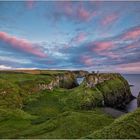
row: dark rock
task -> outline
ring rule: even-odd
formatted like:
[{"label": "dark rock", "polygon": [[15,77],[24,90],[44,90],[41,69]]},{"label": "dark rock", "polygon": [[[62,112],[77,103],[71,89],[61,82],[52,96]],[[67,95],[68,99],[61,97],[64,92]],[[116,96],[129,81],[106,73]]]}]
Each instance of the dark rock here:
[{"label": "dark rock", "polygon": [[84,77],[90,73],[87,71],[80,70],[78,71],[72,71],[73,75],[74,73],[76,77]]},{"label": "dark rock", "polygon": [[54,76],[53,80],[48,84],[39,84],[38,86],[40,90],[44,90],[48,89],[49,90],[53,90],[53,89],[58,87],[63,88],[70,89],[75,87],[78,86],[77,79],[76,81],[76,77],[73,72],[68,71],[68,72],[62,74],[58,74]]},{"label": "dark rock", "polygon": [[129,84],[131,85],[128,86],[133,87],[134,85]]},{"label": "dark rock", "polygon": [[137,98],[137,106],[140,107],[140,91],[139,94]]}]

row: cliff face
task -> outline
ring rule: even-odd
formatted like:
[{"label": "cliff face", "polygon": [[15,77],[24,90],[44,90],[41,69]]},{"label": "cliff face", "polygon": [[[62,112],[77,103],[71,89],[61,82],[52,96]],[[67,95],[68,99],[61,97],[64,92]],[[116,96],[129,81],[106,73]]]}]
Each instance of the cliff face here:
[{"label": "cliff face", "polygon": [[93,89],[97,89],[101,92],[103,96],[103,100],[102,103],[106,106],[117,108],[123,109],[127,103],[131,101],[133,97],[131,93],[129,85],[127,81],[119,74],[100,74],[96,73],[98,74],[88,74],[85,78],[84,82],[83,83],[84,86]]},{"label": "cliff face", "polygon": [[67,72],[63,74],[58,74],[54,76],[53,80],[48,84],[43,83],[45,84],[39,84],[39,89],[41,90],[50,89],[48,90],[53,90],[55,88],[60,87],[58,88],[63,88],[70,89],[75,87],[79,85],[78,84],[76,80],[76,75],[74,73],[70,72]]},{"label": "cliff face", "polygon": [[137,106],[140,107],[140,91],[139,94],[137,98]]},{"label": "cliff face", "polygon": [[78,71],[74,71],[71,73],[75,74],[76,77],[84,77],[90,73],[87,71],[80,70]]}]

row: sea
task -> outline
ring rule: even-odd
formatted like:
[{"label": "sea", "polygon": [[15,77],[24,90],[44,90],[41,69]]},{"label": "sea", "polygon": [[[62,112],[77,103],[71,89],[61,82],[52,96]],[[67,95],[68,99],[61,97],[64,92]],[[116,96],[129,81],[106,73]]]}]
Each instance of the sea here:
[{"label": "sea", "polygon": [[[123,77],[128,81],[129,85],[134,85],[129,88],[131,88],[131,92],[133,96],[137,97],[140,91],[140,74],[122,74]],[[132,100],[128,105],[127,104],[126,111],[131,112],[137,109],[137,99]]]}]

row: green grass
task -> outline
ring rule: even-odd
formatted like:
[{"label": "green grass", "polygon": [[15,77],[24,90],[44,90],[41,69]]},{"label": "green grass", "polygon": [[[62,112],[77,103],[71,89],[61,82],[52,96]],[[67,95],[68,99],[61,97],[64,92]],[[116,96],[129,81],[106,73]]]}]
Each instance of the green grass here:
[{"label": "green grass", "polygon": [[104,114],[100,109],[95,109],[91,111],[81,111],[77,108],[77,104],[67,104],[67,99],[79,92],[77,91],[74,94],[73,91],[75,90],[57,89],[53,91],[50,91],[47,90],[40,93],[37,95],[40,95],[33,99],[35,100],[28,100],[23,109],[25,110],[15,109],[17,110],[9,109],[5,108],[1,110],[0,114],[4,114],[1,116],[0,125],[0,138],[79,138],[84,136],[87,135],[94,130],[98,130],[109,124],[113,122],[113,118],[109,116]]},{"label": "green grass", "polygon": [[92,134],[86,137],[88,138],[99,139],[103,138],[101,139],[115,139],[113,138],[118,139],[140,139],[140,108],[139,108],[134,112],[130,113],[117,119],[110,125],[100,130],[95,132]]},{"label": "green grass", "polygon": [[3,113],[4,117],[5,115],[5,120],[0,120],[0,137],[3,138],[79,138],[84,136],[87,135],[95,130],[98,130],[107,125],[108,125],[113,122],[113,118],[107,115],[103,114],[100,110],[101,109],[95,109],[97,110],[89,111],[66,111],[62,113],[58,114],[54,117],[50,117],[50,119],[46,114],[46,120],[45,118],[42,122],[39,120],[43,119],[36,116],[31,115],[25,112],[15,111],[14,112],[10,111],[10,113],[6,114]]},{"label": "green grass", "polygon": [[[96,89],[93,91],[88,88],[86,94],[84,94],[84,87],[80,86],[76,88],[72,89],[66,89],[58,88],[52,91],[46,90],[38,92],[39,91],[34,90],[36,85],[41,82],[45,83],[49,82],[54,77],[49,74],[38,75],[19,73],[5,73],[7,74],[0,73],[0,92],[7,91],[2,95],[0,97],[0,138],[79,138],[87,135],[94,130],[98,130],[109,124],[113,122],[114,119],[100,111],[100,109],[95,109],[91,111],[82,111],[83,104],[89,104],[94,101],[96,104],[102,97],[101,93]],[[22,107],[20,106],[22,103]]]}]

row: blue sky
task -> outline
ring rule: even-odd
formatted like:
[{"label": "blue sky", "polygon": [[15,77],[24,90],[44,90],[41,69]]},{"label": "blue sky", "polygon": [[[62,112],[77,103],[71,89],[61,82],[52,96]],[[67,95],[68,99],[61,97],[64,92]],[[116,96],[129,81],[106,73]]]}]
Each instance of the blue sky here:
[{"label": "blue sky", "polygon": [[77,1],[38,1],[30,0],[28,1],[0,1],[0,69],[20,69],[24,68],[31,69],[69,69],[73,70],[78,69],[90,70],[109,71],[127,73],[140,73],[140,6],[140,2],[132,2],[134,1],[127,2],[117,1],[113,2],[105,1]]}]

